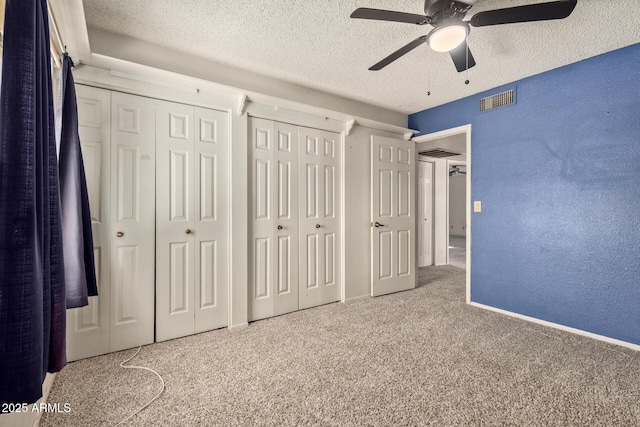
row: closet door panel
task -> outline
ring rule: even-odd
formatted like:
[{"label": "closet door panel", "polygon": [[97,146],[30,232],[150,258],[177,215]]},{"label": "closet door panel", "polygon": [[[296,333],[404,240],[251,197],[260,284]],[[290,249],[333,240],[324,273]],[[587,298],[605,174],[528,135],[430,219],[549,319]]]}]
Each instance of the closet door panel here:
[{"label": "closet door panel", "polygon": [[249,201],[250,217],[251,224],[249,258],[250,277],[249,282],[249,321],[275,316],[274,287],[274,268],[273,263],[276,258],[274,254],[275,224],[275,211],[276,201],[274,187],[275,179],[273,150],[275,142],[274,133],[275,129],[273,121],[251,117],[249,121],[249,151],[250,155],[249,178],[251,185],[251,197]]},{"label": "closet door panel", "polygon": [[300,216],[300,239],[306,244],[301,249],[299,305],[301,309],[337,301],[340,297],[339,269],[340,205],[339,190],[340,182],[339,135],[315,129],[299,128],[299,135],[304,151],[300,153],[299,160],[300,173],[304,177],[300,190],[300,196],[302,212]]},{"label": "closet door panel", "polygon": [[249,310],[249,320],[255,320],[298,310],[298,205],[298,170],[297,165],[298,139],[296,126],[251,117],[250,124],[250,151],[251,173],[250,180],[252,189],[250,207],[251,216],[250,281]]},{"label": "closet door panel", "polygon": [[115,286],[113,313],[112,324],[119,326],[125,326],[130,323],[134,324],[138,322],[138,290],[140,263],[140,245],[118,245],[116,248],[116,256],[114,261],[118,268],[114,278]]},{"label": "closet door panel", "polygon": [[249,266],[250,270],[249,289],[249,320],[251,321],[274,316],[273,267],[273,242],[275,234],[273,220],[273,208],[275,201],[273,186],[273,163],[274,125],[272,121],[255,118],[250,118],[249,128],[250,178],[251,192],[249,204],[250,214],[250,235]]},{"label": "closet door panel", "polygon": [[298,310],[298,268],[299,244],[298,239],[299,229],[298,225],[299,215],[297,160],[298,152],[298,134],[296,126],[276,122],[274,125],[275,145],[273,149],[273,162],[278,167],[274,170],[275,194],[274,216],[275,220],[274,227],[275,235],[274,246],[271,252],[275,255],[273,267],[275,271],[275,287],[274,314],[278,315]]},{"label": "closet door panel", "polygon": [[322,136],[324,149],[323,164],[324,177],[323,208],[323,215],[322,226],[324,242],[324,258],[323,262],[324,270],[321,294],[321,300],[322,304],[339,301],[342,284],[340,280],[341,274],[340,233],[341,229],[340,214],[341,210],[340,191],[341,181],[340,148],[341,134],[323,131]]},{"label": "closet door panel", "polygon": [[154,185],[155,169],[155,118],[153,101],[143,97],[113,92],[111,96],[111,231],[111,252],[110,351],[116,351],[153,342],[154,318],[153,312],[154,288],[154,227],[155,189]]},{"label": "closet door panel", "polygon": [[324,206],[324,176],[323,159],[324,149],[321,131],[315,129],[299,128],[300,139],[304,150],[299,155],[299,167],[303,179],[299,191],[303,206],[302,214],[300,218],[300,239],[305,244],[301,247],[300,286],[299,305],[301,309],[316,306],[322,304],[320,284],[324,281],[324,256],[324,232],[323,228]]},{"label": "closet door panel", "polygon": [[110,272],[109,265],[110,254],[109,250],[110,236],[109,228],[110,217],[109,204],[110,146],[111,116],[109,91],[80,85],[76,85],[78,112],[78,123],[92,222],[92,227],[98,296],[90,297],[88,306],[67,310],[67,360],[72,361],[109,352],[109,330]]},{"label": "closet door panel", "polygon": [[193,334],[195,313],[194,292],[195,235],[194,168],[194,107],[181,104],[156,101],[156,118],[155,139],[157,156],[156,169],[156,342]]},{"label": "closet door panel", "polygon": [[228,326],[228,288],[229,276],[228,267],[229,263],[228,206],[229,197],[228,178],[230,172],[228,167],[229,133],[229,113],[195,107],[195,159],[194,163],[195,177],[194,182],[195,204],[195,240],[194,273],[195,333]]}]

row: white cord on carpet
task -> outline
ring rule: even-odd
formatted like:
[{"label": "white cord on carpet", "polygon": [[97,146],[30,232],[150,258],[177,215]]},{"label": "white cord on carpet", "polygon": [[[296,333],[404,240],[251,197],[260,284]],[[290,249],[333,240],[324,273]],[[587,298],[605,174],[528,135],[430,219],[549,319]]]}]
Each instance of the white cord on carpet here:
[{"label": "white cord on carpet", "polygon": [[157,398],[158,399],[163,392],[165,388],[165,384],[163,378],[157,372],[150,368],[142,366],[125,366],[125,362],[126,363],[133,359],[138,355],[141,350],[141,346],[139,346],[135,354],[126,360],[120,363],[120,367],[127,369],[140,369],[152,372],[160,379],[162,386],[161,390],[149,401],[146,404],[130,415],[116,424],[116,427],[120,425],[134,416],[139,413],[154,402]]}]

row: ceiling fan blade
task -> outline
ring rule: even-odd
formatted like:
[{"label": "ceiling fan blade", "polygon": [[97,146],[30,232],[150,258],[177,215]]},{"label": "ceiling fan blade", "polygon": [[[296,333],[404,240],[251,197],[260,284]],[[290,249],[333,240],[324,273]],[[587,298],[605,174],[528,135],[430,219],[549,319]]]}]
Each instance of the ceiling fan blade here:
[{"label": "ceiling fan blade", "polygon": [[427,16],[400,12],[367,8],[357,8],[350,16],[351,18],[364,19],[387,21],[410,23],[420,25],[426,24],[428,20]]},{"label": "ceiling fan blade", "polygon": [[492,10],[478,13],[472,17],[470,24],[475,27],[515,23],[562,19],[567,17],[573,12],[578,0],[563,0],[544,3],[534,4],[501,9]]},{"label": "ceiling fan blade", "polygon": [[416,39],[393,53],[371,67],[368,69],[373,71],[377,71],[385,67],[402,56],[414,49],[420,45],[426,42],[428,36],[421,36]]},{"label": "ceiling fan blade", "polygon": [[450,50],[450,55],[458,72],[464,71],[476,65],[476,63],[469,49],[466,40],[461,45],[451,51]]}]

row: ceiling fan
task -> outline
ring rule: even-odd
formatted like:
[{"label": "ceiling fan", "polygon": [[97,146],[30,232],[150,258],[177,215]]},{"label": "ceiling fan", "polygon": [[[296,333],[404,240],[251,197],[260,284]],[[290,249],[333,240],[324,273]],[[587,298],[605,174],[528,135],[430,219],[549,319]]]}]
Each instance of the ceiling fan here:
[{"label": "ceiling fan", "polygon": [[420,25],[428,24],[434,27],[428,34],[419,37],[372,66],[369,70],[380,70],[425,42],[436,52],[449,52],[458,73],[477,65],[468,47],[466,39],[470,31],[470,26],[479,27],[504,24],[563,19],[571,14],[577,4],[577,0],[564,0],[491,10],[477,13],[468,21],[462,21],[466,14],[478,0],[425,0],[424,9],[425,15],[367,8],[358,8],[349,16],[352,18],[399,22]]},{"label": "ceiling fan", "polygon": [[466,175],[466,171],[464,171],[460,169],[462,167],[459,165],[452,165],[449,171],[449,176],[462,175]]}]

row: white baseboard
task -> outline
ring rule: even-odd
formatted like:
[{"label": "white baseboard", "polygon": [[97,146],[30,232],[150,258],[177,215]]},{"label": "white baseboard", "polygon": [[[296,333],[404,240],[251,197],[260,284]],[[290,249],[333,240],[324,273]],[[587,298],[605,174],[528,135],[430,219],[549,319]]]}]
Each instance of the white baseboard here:
[{"label": "white baseboard", "polygon": [[628,348],[636,351],[640,351],[640,345],[638,345],[624,341],[612,338],[578,329],[539,319],[504,310],[478,303],[470,302],[469,305],[479,308],[495,312],[512,317],[564,331],[587,337],[608,343]]},{"label": "white baseboard", "polygon": [[367,294],[359,296],[348,298],[341,302],[345,303],[349,303],[367,298],[370,298],[371,296],[370,294]]},{"label": "white baseboard", "polygon": [[247,328],[249,325],[248,321],[243,323],[240,323],[235,325],[231,325],[227,328],[231,331],[241,330]]}]

